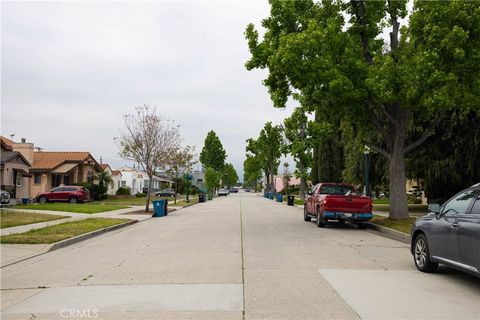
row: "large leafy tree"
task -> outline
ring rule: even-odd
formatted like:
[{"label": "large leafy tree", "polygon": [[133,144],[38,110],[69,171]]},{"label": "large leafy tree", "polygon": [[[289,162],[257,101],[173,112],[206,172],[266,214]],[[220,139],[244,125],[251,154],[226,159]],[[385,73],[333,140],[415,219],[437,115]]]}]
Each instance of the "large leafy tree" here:
[{"label": "large leafy tree", "polygon": [[246,149],[248,158],[249,155],[256,157],[261,166],[266,178],[266,192],[273,192],[273,175],[277,174],[279,163],[280,165],[280,159],[282,152],[282,139],[281,128],[278,126],[274,126],[271,122],[267,122],[261,131],[257,139],[248,139]]},{"label": "large leafy tree", "polygon": [[212,129],[207,135],[205,139],[203,148],[200,155],[200,161],[205,168],[209,168],[209,167],[213,168],[217,171],[221,171],[225,163],[226,153],[221,142],[219,138]]},{"label": "large leafy tree", "polygon": [[[406,181],[405,158],[407,154],[426,141],[434,132],[435,124],[443,120],[444,111],[454,108],[475,108],[479,106],[480,92],[480,9],[477,1],[446,1],[438,2],[416,1],[408,25],[401,28],[399,20],[407,16],[406,1],[368,1],[332,2],[271,0],[270,16],[262,21],[262,25],[266,30],[263,38],[259,43],[259,33],[252,24],[247,27],[246,34],[252,56],[246,65],[247,69],[266,68],[270,71],[264,83],[268,88],[275,107],[284,108],[289,96],[315,108],[315,119],[336,114],[357,128],[358,133],[371,148],[386,157],[388,163],[391,218],[408,218],[408,212],[405,185]],[[388,42],[381,37],[384,27],[390,31]]]},{"label": "large leafy tree", "polygon": [[285,151],[290,154],[291,154],[296,164],[295,174],[300,180],[300,199],[304,199],[307,191],[307,184],[306,182],[309,176],[308,171],[311,165],[312,160],[311,141],[308,128],[309,121],[304,109],[299,107],[295,109],[291,116],[284,120],[284,134],[286,139],[285,144]]},{"label": "large leafy tree", "polygon": [[221,177],[222,183],[225,186],[230,189],[231,188],[237,183],[238,179],[238,175],[235,169],[231,163],[227,163],[222,169],[221,173]]},{"label": "large leafy tree", "polygon": [[251,154],[246,157],[243,164],[244,168],[244,186],[253,188],[256,193],[258,190],[258,183],[262,176],[262,166],[259,158]]},{"label": "large leafy tree", "polygon": [[461,190],[480,181],[480,112],[473,111],[466,113],[459,112],[459,110],[452,110],[448,115],[448,121],[444,122],[431,138],[428,144],[419,148],[407,158],[407,169],[410,177],[422,179],[424,183],[425,193],[429,200],[443,202]]},{"label": "large leafy tree", "polygon": [[210,196],[214,197],[213,196],[215,193],[216,188],[218,188],[220,181],[220,175],[218,171],[211,167],[208,167],[205,171],[205,185]]}]

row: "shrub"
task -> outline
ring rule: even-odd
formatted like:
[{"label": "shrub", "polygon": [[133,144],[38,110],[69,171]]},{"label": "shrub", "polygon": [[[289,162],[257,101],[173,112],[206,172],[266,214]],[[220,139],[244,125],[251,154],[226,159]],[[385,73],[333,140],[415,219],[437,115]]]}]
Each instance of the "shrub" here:
[{"label": "shrub", "polygon": [[131,195],[130,188],[128,187],[121,187],[116,191],[116,195]]},{"label": "shrub", "polygon": [[408,204],[422,204],[422,199],[420,198],[418,198],[414,195],[409,195],[411,194],[407,195],[407,200]]},{"label": "shrub", "polygon": [[136,198],[140,198],[145,197],[148,195],[145,193],[137,193],[135,196]]}]

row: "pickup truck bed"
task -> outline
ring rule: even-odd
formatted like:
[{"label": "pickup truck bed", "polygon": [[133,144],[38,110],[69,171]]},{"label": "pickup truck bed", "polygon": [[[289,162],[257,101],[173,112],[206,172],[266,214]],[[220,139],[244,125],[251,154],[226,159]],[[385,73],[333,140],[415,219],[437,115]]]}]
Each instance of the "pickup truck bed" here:
[{"label": "pickup truck bed", "polygon": [[361,228],[365,227],[364,223],[373,217],[372,212],[372,201],[370,197],[357,195],[353,185],[333,183],[321,183],[316,185],[306,200],[304,210],[304,221],[310,221],[312,217],[317,219],[317,226],[324,227],[329,220],[336,220],[342,223],[348,221],[356,224]]}]

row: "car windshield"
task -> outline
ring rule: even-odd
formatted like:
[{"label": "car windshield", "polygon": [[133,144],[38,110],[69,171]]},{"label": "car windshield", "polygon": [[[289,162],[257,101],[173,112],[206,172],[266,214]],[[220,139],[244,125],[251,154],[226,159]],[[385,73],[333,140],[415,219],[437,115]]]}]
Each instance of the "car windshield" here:
[{"label": "car windshield", "polygon": [[320,190],[320,194],[335,195],[344,195],[348,193],[349,192],[354,192],[354,191],[353,187],[349,186],[341,185],[323,185]]}]

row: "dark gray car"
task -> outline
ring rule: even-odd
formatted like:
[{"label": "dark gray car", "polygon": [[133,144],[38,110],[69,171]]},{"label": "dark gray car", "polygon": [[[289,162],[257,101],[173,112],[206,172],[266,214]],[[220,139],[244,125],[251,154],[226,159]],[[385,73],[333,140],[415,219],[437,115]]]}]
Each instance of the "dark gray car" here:
[{"label": "dark gray car", "polygon": [[439,263],[471,274],[480,278],[480,184],[477,184],[458,193],[442,205],[434,204],[429,205],[429,214],[418,219],[412,227],[412,236],[411,249],[417,269],[424,272],[434,272]]}]

